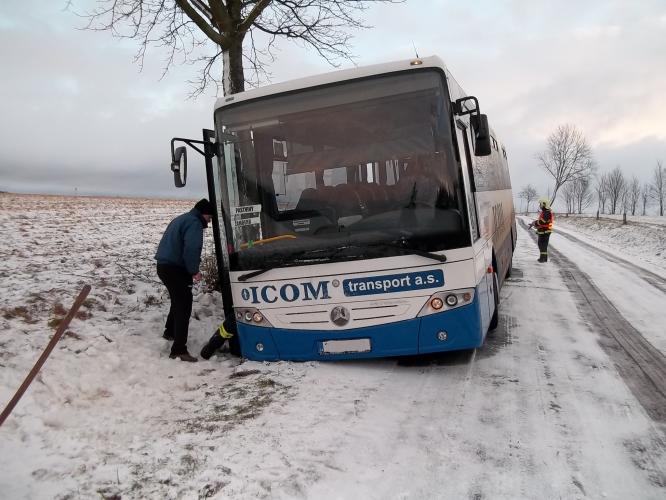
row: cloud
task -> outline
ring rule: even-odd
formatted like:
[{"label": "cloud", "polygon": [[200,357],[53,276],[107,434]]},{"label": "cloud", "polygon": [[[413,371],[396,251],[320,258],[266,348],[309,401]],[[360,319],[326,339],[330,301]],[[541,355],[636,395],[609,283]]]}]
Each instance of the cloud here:
[{"label": "cloud", "polygon": [[608,38],[617,37],[622,34],[622,27],[615,25],[605,26],[599,25],[594,26],[584,26],[576,28],[573,32],[575,37],[583,40],[587,39]]},{"label": "cloud", "polygon": [[[466,90],[477,97],[508,152],[514,183],[547,184],[547,178],[535,164],[534,155],[544,147],[547,135],[562,123],[574,123],[585,132],[602,166],[630,163],[640,177],[648,177],[656,155],[666,160],[666,100],[662,99],[666,82],[666,4],[661,0],[630,2],[621,0],[559,1],[513,0],[464,3],[452,0],[410,1],[402,4],[373,6],[363,16],[374,29],[354,32],[353,47],[360,65],[413,57],[415,45],[420,55],[439,54]],[[71,190],[74,186],[120,192],[175,193],[168,170],[170,138],[174,136],[200,138],[202,128],[212,127],[213,92],[194,100],[186,100],[190,89],[186,82],[196,77],[196,66],[176,66],[162,79],[163,52],[151,48],[143,72],[132,62],[137,46],[131,41],[119,41],[108,34],[80,31],[83,21],[63,9],[64,2],[4,0],[0,9],[0,53],[3,63],[0,93],[5,99],[0,127],[0,189],[14,186]],[[276,44],[277,61],[269,68],[275,82],[333,70],[318,55],[286,40]],[[190,170],[192,186],[204,191],[203,162],[197,167],[193,158]],[[74,6],[79,12],[95,4],[90,0],[78,0]]]}]

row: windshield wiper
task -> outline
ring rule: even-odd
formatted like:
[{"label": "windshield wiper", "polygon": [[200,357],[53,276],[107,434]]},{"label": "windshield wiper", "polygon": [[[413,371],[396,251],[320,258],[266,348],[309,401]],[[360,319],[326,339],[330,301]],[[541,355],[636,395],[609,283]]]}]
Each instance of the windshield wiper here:
[{"label": "windshield wiper", "polygon": [[[363,244],[359,243],[351,243],[332,248],[330,254],[319,257],[313,257],[313,260],[329,261],[334,257],[341,253],[348,248],[358,248],[362,249],[368,247],[381,247],[399,250],[407,254],[413,254],[441,262],[447,262],[446,256],[415,248],[406,245],[407,240],[401,239],[394,242],[383,242]],[[298,252],[292,255],[290,260],[280,265],[270,266],[238,276],[238,281],[245,281],[260,275],[277,267],[283,267],[285,264],[290,265],[299,263],[302,258],[311,253],[323,252],[328,249],[325,248],[321,249],[311,249]]]},{"label": "windshield wiper", "polygon": [[272,267],[268,267],[259,270],[244,274],[238,277],[238,280],[242,282],[257,276],[266,272],[274,268]]},{"label": "windshield wiper", "polygon": [[[371,243],[366,246],[373,247],[382,247],[401,250],[401,251],[428,258],[441,262],[446,262],[447,258],[446,256],[415,248],[406,245],[407,241],[403,239],[401,239],[396,242],[383,243]],[[356,246],[363,246],[361,245],[353,245]]]},{"label": "windshield wiper", "polygon": [[[268,266],[255,271],[250,272],[242,275],[238,277],[238,281],[245,281],[260,275],[273,269],[277,267],[282,267],[300,263],[299,260],[300,259],[308,254],[315,252],[320,252],[327,249],[309,249],[307,250],[303,250],[295,253],[290,256],[290,260],[286,261],[282,261],[278,264],[272,266]],[[323,256],[326,260],[330,260],[330,256]],[[334,249],[337,250],[332,255],[336,254],[338,249]]]}]

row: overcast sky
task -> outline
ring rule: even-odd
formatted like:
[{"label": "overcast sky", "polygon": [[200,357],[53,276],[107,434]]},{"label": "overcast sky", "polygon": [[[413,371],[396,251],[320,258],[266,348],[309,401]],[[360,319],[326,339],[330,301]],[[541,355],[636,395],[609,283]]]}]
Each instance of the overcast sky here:
[{"label": "overcast sky", "polygon": [[[375,29],[354,33],[353,48],[359,65],[413,57],[413,43],[421,56],[439,54],[468,93],[476,96],[508,153],[515,193],[530,181],[545,193],[549,181],[533,157],[544,148],[546,137],[560,124],[573,123],[586,134],[602,171],[620,165],[627,175],[634,174],[647,181],[658,159],[666,160],[666,1],[662,0],[408,0],[404,4],[375,6],[363,16]],[[175,190],[169,170],[169,140],[174,136],[200,138],[202,128],[212,128],[213,92],[190,101],[188,80],[196,77],[196,68],[187,65],[173,68],[161,81],[162,55],[157,48],[149,53],[142,73],[133,61],[136,44],[112,38],[109,33],[81,31],[84,21],[65,8],[66,0],[1,0],[0,5],[0,94],[3,103],[0,124],[0,190],[42,192],[196,197],[205,192],[202,160],[191,154],[189,188]],[[287,41],[279,45],[278,59],[270,68],[273,83],[332,70],[323,59]],[[86,11],[95,1],[73,0],[73,10]]]}]

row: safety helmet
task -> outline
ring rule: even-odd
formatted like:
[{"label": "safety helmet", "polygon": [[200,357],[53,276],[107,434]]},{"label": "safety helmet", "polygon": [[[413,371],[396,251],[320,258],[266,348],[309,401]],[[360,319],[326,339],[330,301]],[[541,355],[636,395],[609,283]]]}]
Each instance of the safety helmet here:
[{"label": "safety helmet", "polygon": [[539,206],[545,209],[550,209],[550,203],[549,199],[545,197],[541,197],[538,201],[539,202]]}]

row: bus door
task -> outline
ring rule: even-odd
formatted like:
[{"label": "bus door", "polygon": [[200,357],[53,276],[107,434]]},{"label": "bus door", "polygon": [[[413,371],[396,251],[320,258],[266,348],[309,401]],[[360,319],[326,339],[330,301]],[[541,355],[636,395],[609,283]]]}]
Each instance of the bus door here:
[{"label": "bus door", "polygon": [[466,194],[466,201],[472,234],[472,241],[475,242],[479,237],[479,228],[477,220],[477,210],[475,196],[476,188],[475,190],[473,171],[472,167],[467,128],[463,122],[457,121],[456,131],[462,170]]},{"label": "bus door", "polygon": [[[456,120],[456,132],[457,136],[458,150],[466,194],[466,201],[472,236],[472,243],[476,242],[480,236],[480,230],[478,222],[478,218],[475,187],[470,146],[469,129],[464,122],[460,120]],[[479,287],[480,301],[481,307],[482,323],[484,331],[488,326],[490,322],[490,312],[494,306],[493,284],[493,280],[488,278],[487,272]]]}]

